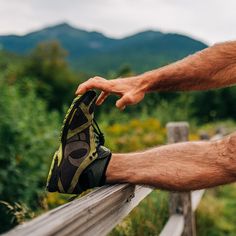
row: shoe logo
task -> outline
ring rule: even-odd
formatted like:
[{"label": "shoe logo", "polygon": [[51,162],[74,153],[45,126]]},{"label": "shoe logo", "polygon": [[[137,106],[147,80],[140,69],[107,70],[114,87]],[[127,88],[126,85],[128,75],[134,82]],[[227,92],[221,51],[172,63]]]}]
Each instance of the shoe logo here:
[{"label": "shoe logo", "polygon": [[[77,142],[72,142],[66,145],[65,152],[65,156],[68,157],[68,160],[73,166],[78,167],[81,165],[82,161],[86,158],[89,153],[90,149],[90,147],[86,142],[82,141],[75,141]],[[76,153],[76,157],[75,154],[72,152],[75,152]],[[73,157],[71,154],[73,153]]]}]

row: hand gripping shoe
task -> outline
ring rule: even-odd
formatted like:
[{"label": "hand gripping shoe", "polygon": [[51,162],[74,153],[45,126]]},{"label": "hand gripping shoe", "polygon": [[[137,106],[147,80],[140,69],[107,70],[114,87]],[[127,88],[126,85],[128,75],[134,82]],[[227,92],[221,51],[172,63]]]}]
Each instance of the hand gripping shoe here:
[{"label": "hand gripping shoe", "polygon": [[75,98],[65,117],[61,133],[61,140],[59,148],[55,153],[53,159],[49,173],[47,183],[47,189],[49,192],[53,192],[57,191],[61,193],[79,194],[85,190],[93,187],[105,185],[105,172],[111,157],[111,152],[104,146],[104,137],[97,124],[94,118],[94,114],[95,102],[97,97],[95,91],[89,91],[84,94]]}]

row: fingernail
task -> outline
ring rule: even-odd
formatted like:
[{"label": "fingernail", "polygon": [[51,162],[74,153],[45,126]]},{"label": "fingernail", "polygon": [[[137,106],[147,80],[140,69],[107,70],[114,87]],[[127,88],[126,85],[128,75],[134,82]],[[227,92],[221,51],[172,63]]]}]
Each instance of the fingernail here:
[{"label": "fingernail", "polygon": [[75,93],[77,94],[77,95],[81,93],[81,90],[82,89],[78,88]]}]

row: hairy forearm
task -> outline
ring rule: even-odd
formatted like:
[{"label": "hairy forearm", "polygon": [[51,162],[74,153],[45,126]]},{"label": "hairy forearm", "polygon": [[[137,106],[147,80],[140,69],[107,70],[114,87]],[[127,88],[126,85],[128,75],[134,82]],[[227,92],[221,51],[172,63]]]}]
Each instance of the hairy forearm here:
[{"label": "hairy forearm", "polygon": [[215,45],[206,49],[189,56],[184,59],[156,70],[151,71],[143,74],[137,77],[142,81],[144,87],[147,92],[154,91],[180,91],[201,90],[205,90],[229,86],[235,84],[236,84],[236,41],[233,41]]},{"label": "hairy forearm", "polygon": [[108,168],[107,173],[107,182],[128,182],[136,184],[145,184],[164,189],[180,191],[192,190],[211,187],[232,182],[236,180],[236,133],[219,141],[209,142],[188,142],[163,146],[139,153],[114,155]]}]

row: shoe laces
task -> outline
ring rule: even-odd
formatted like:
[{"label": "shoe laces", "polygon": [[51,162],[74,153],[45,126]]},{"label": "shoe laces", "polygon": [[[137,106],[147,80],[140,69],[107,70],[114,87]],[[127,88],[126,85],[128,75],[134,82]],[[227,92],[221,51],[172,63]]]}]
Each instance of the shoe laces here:
[{"label": "shoe laces", "polygon": [[104,145],[105,141],[104,135],[101,131],[95,119],[93,119],[92,124],[93,130],[94,128],[95,137],[95,141],[96,141],[98,145]]}]

